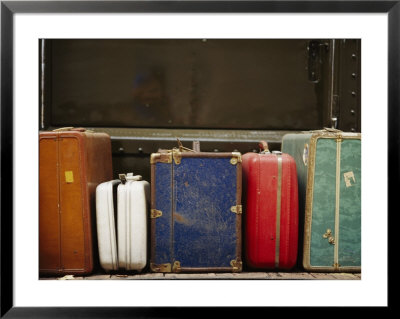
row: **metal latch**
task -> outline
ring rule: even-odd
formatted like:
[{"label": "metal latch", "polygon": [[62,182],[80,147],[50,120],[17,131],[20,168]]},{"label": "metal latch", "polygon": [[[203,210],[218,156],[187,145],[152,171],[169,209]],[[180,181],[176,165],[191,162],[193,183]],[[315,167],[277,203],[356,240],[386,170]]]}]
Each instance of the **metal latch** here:
[{"label": "metal latch", "polygon": [[235,205],[237,206],[232,206],[231,208],[231,212],[235,213],[236,214],[242,214],[242,205]]},{"label": "metal latch", "polygon": [[237,165],[235,164],[240,163],[242,162],[241,156],[241,153],[239,152],[232,152],[232,156],[234,156],[230,159],[230,163],[233,165]]},{"label": "metal latch", "polygon": [[179,165],[181,162],[181,152],[178,150],[174,149],[172,153],[172,156],[176,165]]},{"label": "metal latch", "polygon": [[329,243],[333,245],[335,244],[335,240],[333,236],[332,235],[331,237],[332,233],[331,229],[327,229],[325,234],[323,234],[323,238],[327,238]]},{"label": "metal latch", "polygon": [[150,218],[157,218],[161,216],[162,216],[162,211],[154,209],[151,209],[150,214]]}]

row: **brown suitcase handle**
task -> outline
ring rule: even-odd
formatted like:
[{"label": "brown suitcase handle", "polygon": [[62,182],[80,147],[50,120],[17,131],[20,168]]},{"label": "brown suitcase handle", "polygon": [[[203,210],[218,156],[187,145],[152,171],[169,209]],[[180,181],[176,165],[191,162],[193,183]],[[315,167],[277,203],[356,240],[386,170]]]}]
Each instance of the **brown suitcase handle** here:
[{"label": "brown suitcase handle", "polygon": [[184,152],[185,151],[190,152],[194,152],[196,151],[185,147],[184,147],[178,137],[177,139],[178,147],[180,152]]},{"label": "brown suitcase handle", "polygon": [[263,140],[259,142],[259,147],[261,151],[265,152],[269,152],[268,143],[265,141]]},{"label": "brown suitcase handle", "polygon": [[82,127],[76,127],[78,128],[72,127],[61,127],[63,128],[54,129],[53,131],[57,132],[68,131],[86,132],[93,132]]}]

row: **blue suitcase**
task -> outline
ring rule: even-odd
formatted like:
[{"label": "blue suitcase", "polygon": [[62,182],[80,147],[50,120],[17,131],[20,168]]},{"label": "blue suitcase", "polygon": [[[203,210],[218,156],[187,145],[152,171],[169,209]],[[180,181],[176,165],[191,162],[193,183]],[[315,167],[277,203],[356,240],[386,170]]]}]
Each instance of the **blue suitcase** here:
[{"label": "blue suitcase", "polygon": [[242,243],[241,233],[242,217],[241,195],[242,177],[241,154],[237,152],[227,153],[218,153],[196,152],[181,147],[168,151],[160,151],[151,155],[151,208],[150,269],[154,272],[238,272],[242,271],[241,247]]}]

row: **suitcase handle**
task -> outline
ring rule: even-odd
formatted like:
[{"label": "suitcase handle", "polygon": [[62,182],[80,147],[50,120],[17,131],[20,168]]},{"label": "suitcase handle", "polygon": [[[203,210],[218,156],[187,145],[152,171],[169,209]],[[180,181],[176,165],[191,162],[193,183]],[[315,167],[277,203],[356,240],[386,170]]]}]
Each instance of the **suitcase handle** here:
[{"label": "suitcase handle", "polygon": [[269,152],[268,143],[265,141],[263,140],[259,142],[259,147],[261,151],[262,152]]},{"label": "suitcase handle", "polygon": [[86,132],[93,132],[82,127],[76,127],[78,128],[72,127],[63,127],[61,128],[55,129],[52,131],[56,132],[69,131]]},{"label": "suitcase handle", "polygon": [[128,180],[134,181],[140,181],[142,180],[142,176],[140,175],[133,175],[133,173],[129,173],[125,174],[119,174],[119,178],[124,185]]},{"label": "suitcase handle", "polygon": [[316,132],[325,132],[338,133],[342,133],[343,131],[338,129],[326,127],[322,128],[324,129],[318,130],[312,130],[310,131],[311,133]]},{"label": "suitcase handle", "polygon": [[180,153],[181,152],[185,151],[190,152],[194,152],[196,151],[185,147],[184,147],[178,137],[177,140],[177,141]]}]

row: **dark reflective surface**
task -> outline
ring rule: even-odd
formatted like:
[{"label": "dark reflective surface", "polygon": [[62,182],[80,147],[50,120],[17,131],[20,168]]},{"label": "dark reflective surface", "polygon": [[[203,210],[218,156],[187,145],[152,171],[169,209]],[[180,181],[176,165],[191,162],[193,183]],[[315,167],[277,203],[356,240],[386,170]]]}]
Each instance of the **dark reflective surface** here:
[{"label": "dark reflective surface", "polygon": [[[274,40],[248,39],[238,40],[202,39],[158,40],[46,40],[48,69],[45,85],[46,100],[51,108],[51,126],[75,126],[187,128],[264,129],[289,129],[293,130],[320,129],[324,124],[328,100],[322,100],[320,96],[328,83],[323,79],[328,78],[322,71],[318,83],[310,81],[308,68],[309,60],[307,48],[309,40],[298,39],[290,40]],[[323,54],[319,59],[328,60]]]}]

